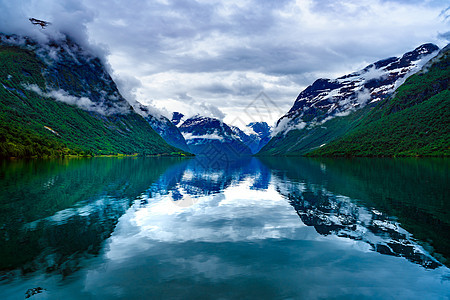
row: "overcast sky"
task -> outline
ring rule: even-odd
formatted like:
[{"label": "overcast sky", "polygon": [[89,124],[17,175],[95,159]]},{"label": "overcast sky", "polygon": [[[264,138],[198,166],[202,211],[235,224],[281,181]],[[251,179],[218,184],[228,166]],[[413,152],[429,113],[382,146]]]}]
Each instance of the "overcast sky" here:
[{"label": "overcast sky", "polygon": [[0,31],[5,33],[36,34],[37,28],[30,29],[27,18],[33,17],[50,21],[56,29],[74,34],[80,42],[101,45],[99,54],[107,60],[124,96],[135,98],[142,103],[153,105],[169,112],[180,111],[189,114],[196,112],[225,118],[226,122],[235,123],[260,120],[274,122],[291,107],[297,95],[318,77],[334,78],[358,70],[379,59],[403,54],[426,42],[432,42],[441,47],[446,45],[450,38],[450,10],[448,1],[426,0],[421,1],[343,0],[214,1],[208,0],[192,1],[94,0],[39,0],[0,0]]}]

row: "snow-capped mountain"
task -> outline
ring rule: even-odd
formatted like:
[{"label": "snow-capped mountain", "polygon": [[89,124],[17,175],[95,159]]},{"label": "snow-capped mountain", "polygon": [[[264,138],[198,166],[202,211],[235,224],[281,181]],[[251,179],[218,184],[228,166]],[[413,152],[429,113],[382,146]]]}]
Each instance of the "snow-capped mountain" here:
[{"label": "snow-capped mountain", "polygon": [[248,146],[251,150],[253,154],[257,153],[259,150],[269,142],[271,136],[271,132],[272,128],[265,122],[252,122],[247,125],[243,130],[235,126],[230,126],[234,133],[236,138],[241,141]]},{"label": "snow-capped mountain", "polygon": [[[192,118],[188,118],[183,114],[179,112],[173,112],[171,122],[181,130],[184,132],[183,134],[187,140],[191,140],[187,144],[198,144],[204,142],[199,140],[201,135],[203,139],[229,141],[234,140],[239,141],[246,145],[251,151],[251,153],[255,154],[270,140],[272,128],[265,122],[251,122],[242,129],[236,126],[226,124],[219,120],[214,118],[195,116]],[[186,127],[195,127],[194,132],[200,133],[197,135],[193,135]],[[195,126],[197,123],[202,124],[208,124],[206,131],[200,126]],[[231,129],[232,134],[230,135],[228,128]],[[153,128],[158,132],[158,129]]]},{"label": "snow-capped mountain", "polygon": [[393,57],[378,61],[357,72],[333,80],[327,79],[318,79],[310,86],[300,93],[291,109],[277,123],[277,128],[278,132],[285,132],[294,128],[301,128],[330,119],[335,116],[341,116],[347,114],[351,111],[363,107],[368,103],[378,101],[390,95],[394,92],[395,88],[402,84],[407,77],[420,70],[421,68],[439,49],[435,44],[425,44],[412,51],[407,53],[400,57]]},{"label": "snow-capped mountain", "polygon": [[196,115],[196,116],[187,119],[178,127],[183,135],[192,153],[197,155],[210,156],[225,155],[227,158],[251,155],[251,151],[243,142],[236,138],[236,135],[230,127],[222,121],[218,119]]},{"label": "snow-capped mountain", "polygon": [[164,116],[157,112],[156,112],[154,108],[146,106],[136,102],[133,106],[136,112],[144,117],[145,119],[150,125],[168,144],[178,148],[184,151],[189,152],[189,148],[183,136],[180,131],[173,122]]},{"label": "snow-capped mountain", "polygon": [[190,151],[189,147],[186,142],[186,141],[180,131],[170,120],[163,116],[155,116],[149,115],[145,118],[151,126],[168,144],[178,148],[187,152]]},{"label": "snow-capped mountain", "polygon": [[361,117],[355,127],[339,139],[312,152],[310,155],[343,156],[446,156],[450,155],[450,133],[448,127],[450,100],[450,45],[446,45],[438,54],[425,64],[420,71],[408,78],[396,91],[395,95],[381,102],[373,112]]},{"label": "snow-capped mountain", "polygon": [[247,134],[251,136],[257,136],[259,140],[258,147],[256,148],[255,149],[254,153],[256,153],[263,147],[268,143],[271,137],[273,127],[269,126],[266,122],[250,122],[246,127],[247,131],[248,130]]},{"label": "snow-capped mountain", "polygon": [[[378,61],[357,72],[334,79],[319,79],[300,93],[290,111],[279,119],[272,133],[273,138],[260,152],[275,154],[298,153],[304,153],[321,145],[342,134],[339,130],[330,134],[322,130],[317,133],[310,131],[323,127],[333,130],[335,128],[328,128],[326,122],[338,117],[344,117],[367,106],[373,106],[379,101],[388,97],[411,75],[420,70],[422,66],[438,52],[439,48],[433,44],[424,44],[400,57],[393,57]],[[298,136],[291,136],[289,142],[283,138],[294,131]],[[340,128],[345,132],[345,128]]]}]

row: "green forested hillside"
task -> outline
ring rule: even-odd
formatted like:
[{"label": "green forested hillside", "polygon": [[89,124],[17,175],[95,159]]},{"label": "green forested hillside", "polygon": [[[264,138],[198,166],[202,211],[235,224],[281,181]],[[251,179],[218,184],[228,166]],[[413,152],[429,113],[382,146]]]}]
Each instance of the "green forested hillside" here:
[{"label": "green forested hillside", "polygon": [[422,71],[408,78],[406,82],[397,89],[395,96],[380,103],[378,107],[365,117],[356,128],[341,138],[310,153],[311,156],[450,156],[450,50],[447,45],[439,55],[425,66]]},{"label": "green forested hillside", "polygon": [[375,62],[363,69],[334,79],[320,78],[303,90],[298,96],[290,110],[278,120],[275,130],[276,134],[257,155],[264,156],[296,156],[303,155],[322,147],[344,136],[359,127],[368,115],[378,110],[378,104],[392,95],[397,87],[413,72],[417,72],[420,66],[433,55],[438,54],[439,47],[429,43],[422,45],[400,57],[392,57]]},{"label": "green forested hillside", "polygon": [[[86,111],[51,98],[43,97],[28,89],[27,85],[34,84],[44,92],[51,85],[43,75],[46,65],[36,56],[35,52],[18,47],[0,44],[0,157],[60,156],[68,154],[87,155],[136,154],[146,155],[182,153],[180,150],[167,144],[150,126],[142,117],[132,111],[125,114],[111,114],[107,115]],[[58,75],[65,77],[60,79],[54,78],[62,82],[67,79],[71,81],[79,79],[67,70]],[[99,85],[103,84],[99,79]]]},{"label": "green forested hillside", "polygon": [[312,149],[319,147],[319,146],[330,142],[340,137],[357,126],[363,117],[367,115],[373,108],[373,105],[368,105],[363,108],[356,111],[346,116],[333,118],[320,126],[316,126],[312,128],[296,129],[290,131],[284,135],[278,135],[272,138],[270,142],[265,146],[261,150],[257,155],[260,156],[300,156],[304,155]]}]

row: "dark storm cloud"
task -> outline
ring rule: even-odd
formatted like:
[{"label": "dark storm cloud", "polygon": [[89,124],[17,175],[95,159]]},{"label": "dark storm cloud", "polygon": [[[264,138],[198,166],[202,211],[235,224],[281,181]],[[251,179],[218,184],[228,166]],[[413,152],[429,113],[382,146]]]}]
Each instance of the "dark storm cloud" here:
[{"label": "dark storm cloud", "polygon": [[447,32],[438,34],[440,35],[438,36],[441,37],[443,39],[448,40],[446,41],[450,42],[450,31]]},{"label": "dark storm cloud", "polygon": [[[355,1],[304,1],[301,5],[308,6],[320,17],[343,20],[337,26],[343,27],[347,23],[348,36],[330,36],[327,41],[327,31],[333,32],[333,28],[313,28],[308,32],[311,20],[301,21],[308,17],[298,12],[298,24],[289,24],[295,16],[282,16],[292,2],[250,2],[241,6],[220,3],[189,1],[170,1],[152,2],[134,1],[128,2],[113,9],[110,1],[98,1],[91,5],[100,12],[101,17],[92,29],[98,36],[102,36],[115,50],[130,53],[137,59],[149,58],[147,71],[211,72],[252,70],[272,74],[299,74],[329,67],[339,62],[345,63],[357,56],[383,56],[377,54],[380,50],[377,44],[380,30],[374,27],[372,33],[365,28],[351,28],[356,13],[360,15],[376,16],[377,10],[373,8],[375,1],[354,5]],[[386,36],[386,44],[393,44],[385,52],[395,50],[395,54],[410,48],[397,46],[388,36],[397,37],[387,31],[389,26],[381,28]],[[303,31],[288,25],[302,25],[306,26]],[[322,34],[316,42],[314,35]],[[398,19],[391,22],[400,23],[404,20]],[[404,40],[410,39],[410,45],[414,40],[405,36]],[[306,33],[305,37],[295,33]],[[339,34],[346,34],[343,29]],[[237,41],[234,45],[230,40]]]},{"label": "dark storm cloud", "polygon": [[208,93],[213,93],[218,95],[222,94],[223,95],[251,96],[255,95],[263,89],[262,84],[249,82],[242,78],[241,80],[237,80],[233,82],[228,86],[224,84],[219,83],[215,83],[211,84],[198,86],[196,90]]},{"label": "dark storm cloud", "polygon": [[[301,90],[319,77],[333,78],[354,71],[382,58],[398,55],[410,50],[425,42],[446,43],[450,32],[448,2],[432,0],[358,0],[309,0],[259,1],[253,0],[233,1],[179,0],[81,1],[32,0],[14,1],[0,0],[0,31],[32,35],[42,39],[48,38],[37,28],[30,27],[27,17],[41,18],[54,23],[54,29],[69,33],[83,44],[104,44],[110,49],[108,57],[121,90],[126,96],[147,103],[153,103],[170,110],[178,109],[179,104],[206,103],[203,108],[217,114],[216,107],[227,111],[227,117],[251,102],[261,91],[265,91],[282,110],[287,110]],[[108,53],[98,47],[94,47],[102,57]]]},{"label": "dark storm cloud", "polygon": [[[87,24],[93,21],[95,16],[95,10],[88,9],[82,2],[75,0],[56,1],[52,0],[43,0],[39,1],[31,0],[20,0],[16,1],[0,0],[0,32],[7,34],[15,34],[29,36],[39,41],[45,42],[51,39],[59,39],[64,37],[61,33],[71,36],[74,39],[82,46],[91,50],[98,56],[103,58],[108,54],[106,50],[95,43],[89,42],[89,38],[87,30]],[[29,18],[36,18],[51,22],[51,26],[43,29],[30,23]]]}]

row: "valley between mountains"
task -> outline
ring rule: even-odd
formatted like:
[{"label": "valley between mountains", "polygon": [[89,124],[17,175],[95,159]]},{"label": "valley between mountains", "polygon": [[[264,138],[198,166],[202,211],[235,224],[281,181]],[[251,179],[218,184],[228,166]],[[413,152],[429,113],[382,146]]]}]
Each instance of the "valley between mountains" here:
[{"label": "valley between mountains", "polygon": [[264,122],[253,122],[241,129],[216,118],[198,114],[186,116],[179,112],[173,112],[172,116],[163,116],[150,107],[123,97],[102,61],[89,50],[82,47],[69,36],[43,43],[24,36],[0,34],[0,157],[41,157],[123,155],[215,156],[235,159],[244,156],[323,156],[344,157],[363,156],[367,157],[422,156],[450,156],[450,126],[450,46],[439,49],[435,44],[424,44],[400,57],[391,57],[372,63],[363,69],[335,79],[318,79],[300,93],[289,111],[272,126]]}]

